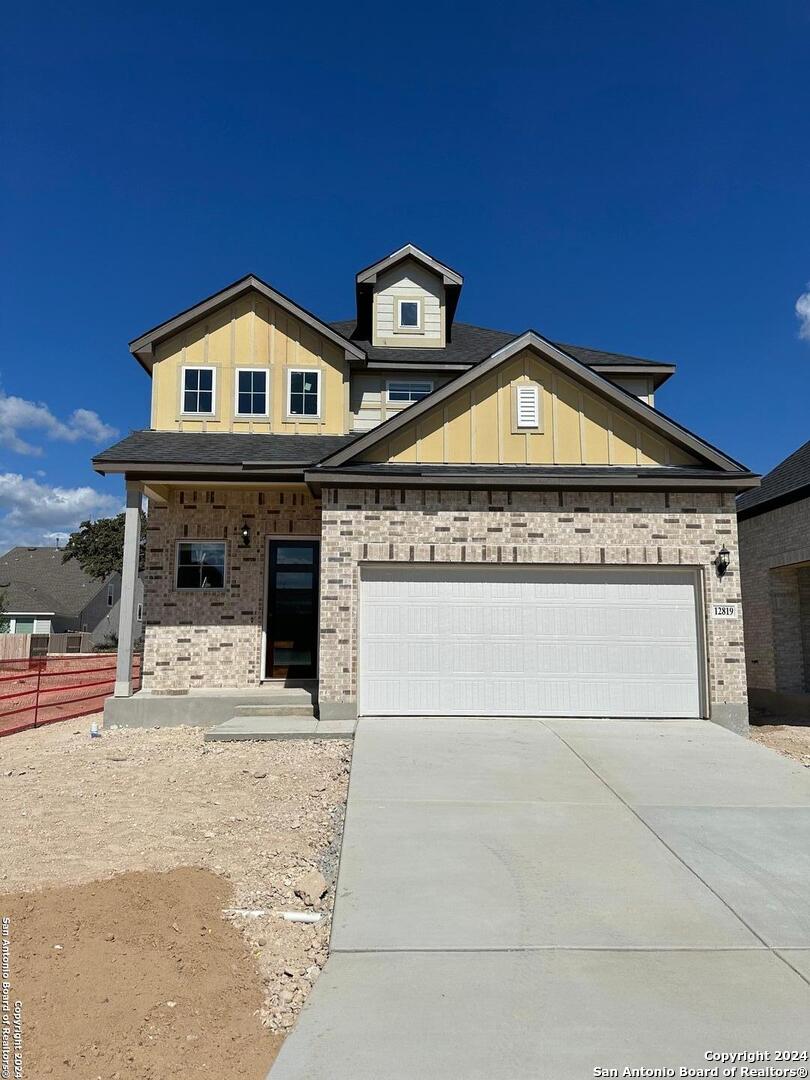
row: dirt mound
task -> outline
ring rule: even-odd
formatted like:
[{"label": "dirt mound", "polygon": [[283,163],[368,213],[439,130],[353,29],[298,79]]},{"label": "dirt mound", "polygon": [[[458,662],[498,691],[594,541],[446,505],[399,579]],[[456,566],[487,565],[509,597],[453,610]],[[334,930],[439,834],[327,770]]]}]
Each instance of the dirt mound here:
[{"label": "dirt mound", "polygon": [[22,1000],[24,1076],[80,1080],[199,1080],[224,1077],[263,1080],[282,1040],[261,1026],[262,982],[243,935],[220,914],[232,901],[231,884],[205,869],[181,868],[164,873],[130,872],[105,881],[0,896],[0,914],[9,918],[11,998]]},{"label": "dirt mound", "polygon": [[795,719],[791,722],[780,723],[778,719],[760,718],[750,729],[750,736],[753,740],[797,761],[810,769],[810,722]]}]

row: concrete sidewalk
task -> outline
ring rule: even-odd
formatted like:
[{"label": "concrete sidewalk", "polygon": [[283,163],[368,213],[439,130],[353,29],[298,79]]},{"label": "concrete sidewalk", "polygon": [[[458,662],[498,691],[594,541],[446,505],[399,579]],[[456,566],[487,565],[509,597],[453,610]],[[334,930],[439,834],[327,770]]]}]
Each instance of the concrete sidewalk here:
[{"label": "concrete sidewalk", "polygon": [[329,962],[272,1072],[272,1080],[330,1076],[330,1080],[584,1080],[600,1068],[709,1068],[708,1052],[807,1049],[810,1020],[810,772],[708,722],[558,721],[455,719],[361,720],[356,738]]}]

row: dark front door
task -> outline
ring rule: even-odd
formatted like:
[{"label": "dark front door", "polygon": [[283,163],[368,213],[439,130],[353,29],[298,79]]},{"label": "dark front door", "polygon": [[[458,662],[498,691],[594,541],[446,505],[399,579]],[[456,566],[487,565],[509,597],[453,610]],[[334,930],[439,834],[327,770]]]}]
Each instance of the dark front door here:
[{"label": "dark front door", "polygon": [[319,541],[290,540],[270,541],[267,617],[267,653],[266,676],[272,678],[311,679],[317,676]]}]

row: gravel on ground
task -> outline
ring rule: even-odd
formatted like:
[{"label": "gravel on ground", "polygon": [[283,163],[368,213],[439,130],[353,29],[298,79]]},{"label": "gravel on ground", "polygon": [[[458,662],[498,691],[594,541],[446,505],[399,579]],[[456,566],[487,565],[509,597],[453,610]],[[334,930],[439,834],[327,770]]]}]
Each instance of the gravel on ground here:
[{"label": "gravel on ground", "polygon": [[[351,743],[327,740],[242,743],[204,743],[202,730],[190,727],[111,730],[94,739],[88,735],[92,717],[0,738],[0,810],[3,816],[5,856],[0,867],[0,894],[0,907],[19,904],[19,893],[46,890],[35,903],[51,911],[50,893],[62,888],[100,882],[135,871],[150,872],[156,912],[164,910],[162,877],[181,868],[200,868],[216,876],[228,894],[215,913],[241,931],[237,951],[246,945],[261,992],[256,1031],[283,1033],[291,1027],[325,961],[348,779]],[[221,1071],[164,1073],[168,1078],[224,1075]],[[132,1073],[123,1062],[120,1076],[164,1077],[163,1073]],[[99,1043],[117,1038],[114,1029],[96,1030]],[[286,920],[284,912],[320,918],[314,922]],[[114,971],[99,966],[97,980],[114,979]],[[230,1036],[220,1029],[215,1035],[223,1046]],[[155,926],[154,939],[159,942],[164,928]],[[80,1002],[76,1022],[82,1024]]]},{"label": "gravel on ground", "polygon": [[758,716],[752,722],[750,729],[750,737],[755,741],[799,762],[810,769],[810,722],[797,721],[782,717]]}]

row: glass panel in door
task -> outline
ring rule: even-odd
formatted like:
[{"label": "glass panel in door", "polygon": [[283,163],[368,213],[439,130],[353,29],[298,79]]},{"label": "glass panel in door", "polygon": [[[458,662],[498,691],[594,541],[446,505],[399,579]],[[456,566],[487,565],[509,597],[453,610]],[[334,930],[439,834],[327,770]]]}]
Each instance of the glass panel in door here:
[{"label": "glass panel in door", "polygon": [[267,654],[266,674],[268,678],[310,679],[317,677],[319,541],[273,540],[270,545],[267,616]]}]

